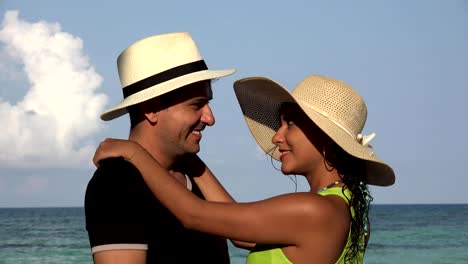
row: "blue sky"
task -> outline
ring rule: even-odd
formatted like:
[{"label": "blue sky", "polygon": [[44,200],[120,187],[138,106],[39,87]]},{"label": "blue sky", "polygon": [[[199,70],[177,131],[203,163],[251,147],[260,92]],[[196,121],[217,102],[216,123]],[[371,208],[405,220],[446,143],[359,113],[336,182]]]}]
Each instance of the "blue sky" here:
[{"label": "blue sky", "polygon": [[[0,137],[0,207],[82,206],[85,189],[94,169],[91,160],[95,147],[105,137],[127,138],[129,128],[127,116],[108,122],[99,121],[98,115],[105,109],[119,102],[122,97],[116,66],[116,58],[123,49],[138,39],[151,35],[179,31],[189,31],[196,41],[209,67],[215,69],[236,68],[237,73],[214,83],[214,99],[211,104],[217,124],[204,132],[201,155],[233,196],[240,201],[258,200],[274,195],[294,191],[294,183],[273,168],[269,160],[260,150],[248,132],[232,89],[233,80],[249,76],[267,76],[291,89],[308,74],[320,74],[340,79],[351,85],[363,95],[369,110],[365,133],[376,132],[377,136],[372,142],[377,154],[394,167],[397,175],[396,184],[389,188],[371,187],[375,203],[468,203],[468,197],[465,193],[468,179],[464,165],[468,163],[467,117],[468,79],[468,1],[459,0],[381,1],[147,1],[65,1],[51,0],[35,1],[8,0],[0,2],[0,119],[3,128]],[[298,191],[308,190],[305,181],[298,176]]]}]

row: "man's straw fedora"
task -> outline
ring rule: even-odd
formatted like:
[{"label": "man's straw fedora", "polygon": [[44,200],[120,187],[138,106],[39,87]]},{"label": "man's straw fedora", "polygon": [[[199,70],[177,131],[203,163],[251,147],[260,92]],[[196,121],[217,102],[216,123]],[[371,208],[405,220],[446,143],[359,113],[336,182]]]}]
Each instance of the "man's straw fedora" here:
[{"label": "man's straw fedora", "polygon": [[195,43],[189,34],[184,32],[151,36],[140,40],[132,44],[121,53],[117,59],[117,63],[124,99],[114,107],[102,113],[101,119],[106,121],[114,119],[127,113],[127,107],[140,103],[182,87],[199,81],[215,79],[227,76],[236,72],[232,69],[226,70],[209,70]]}]

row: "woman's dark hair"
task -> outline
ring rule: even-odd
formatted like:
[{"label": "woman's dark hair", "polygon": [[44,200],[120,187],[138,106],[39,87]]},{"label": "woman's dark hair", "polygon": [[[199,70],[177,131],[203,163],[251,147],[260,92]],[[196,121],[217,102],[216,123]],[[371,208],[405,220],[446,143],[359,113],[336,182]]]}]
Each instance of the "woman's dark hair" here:
[{"label": "woman's dark hair", "polygon": [[[368,215],[370,203],[373,199],[367,187],[367,166],[365,161],[357,158],[349,154],[334,142],[325,147],[325,160],[327,167],[331,167],[337,170],[343,182],[352,194],[348,199],[351,218],[351,230],[350,234],[351,238],[351,244],[346,248],[345,263],[352,263],[356,261],[360,251],[364,251],[367,245],[368,227]],[[364,235],[364,244],[362,239]]]}]

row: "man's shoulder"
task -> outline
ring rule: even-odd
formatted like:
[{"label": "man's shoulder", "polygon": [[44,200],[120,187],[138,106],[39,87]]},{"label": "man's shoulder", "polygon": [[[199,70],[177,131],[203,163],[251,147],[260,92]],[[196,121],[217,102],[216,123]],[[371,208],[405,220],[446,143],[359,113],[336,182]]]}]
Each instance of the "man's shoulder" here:
[{"label": "man's shoulder", "polygon": [[98,222],[102,219],[107,219],[118,216],[121,218],[122,213],[130,215],[139,215],[151,207],[155,208],[152,212],[157,210],[155,199],[145,183],[141,175],[138,171],[131,163],[120,158],[113,158],[102,161],[87,185],[85,193],[84,202],[87,221]]},{"label": "man's shoulder", "polygon": [[117,158],[110,158],[102,160],[99,162],[99,166],[96,170],[94,174],[94,175],[99,174],[115,173],[115,172],[119,173],[126,172],[134,173],[138,173],[138,170],[128,161],[123,158],[119,157]]},{"label": "man's shoulder", "polygon": [[141,175],[137,168],[135,167],[129,162],[122,158],[110,158],[100,161],[100,166],[96,169],[89,182],[88,185],[93,184],[97,184],[102,182],[115,184],[126,184],[130,182],[143,182]]},{"label": "man's shoulder", "polygon": [[146,186],[138,170],[129,162],[121,158],[110,158],[101,161],[99,166],[94,173],[87,185],[85,199],[90,199],[94,200],[98,198],[121,196],[125,194],[131,194],[140,193],[142,189],[146,189]]}]

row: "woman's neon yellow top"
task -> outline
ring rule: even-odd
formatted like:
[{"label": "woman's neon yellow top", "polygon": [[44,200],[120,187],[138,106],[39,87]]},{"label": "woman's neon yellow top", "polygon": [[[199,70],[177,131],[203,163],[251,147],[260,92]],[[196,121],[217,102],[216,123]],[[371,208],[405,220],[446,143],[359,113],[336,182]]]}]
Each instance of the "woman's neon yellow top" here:
[{"label": "woman's neon yellow top", "polygon": [[[249,254],[246,261],[246,264],[293,264],[284,254],[280,247],[273,245],[256,245],[252,251]],[[325,196],[326,195],[337,195],[344,199],[348,205],[348,200],[342,192],[342,187],[333,187],[322,191],[318,194]],[[339,258],[336,262],[336,264],[340,264],[344,263],[345,253],[347,249],[351,243],[350,233],[348,233],[347,243],[341,254]],[[358,254],[358,259],[357,263],[363,263],[364,252],[360,251]],[[344,192],[347,197],[351,197],[351,192],[347,189],[345,189]],[[362,239],[364,240],[364,236]],[[313,260],[310,261],[313,262]]]}]

